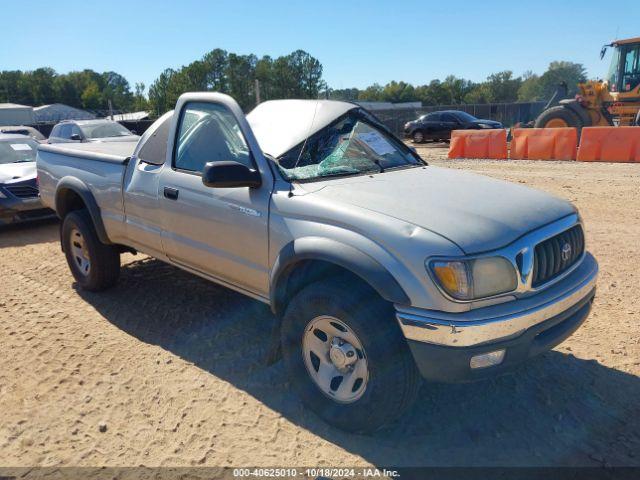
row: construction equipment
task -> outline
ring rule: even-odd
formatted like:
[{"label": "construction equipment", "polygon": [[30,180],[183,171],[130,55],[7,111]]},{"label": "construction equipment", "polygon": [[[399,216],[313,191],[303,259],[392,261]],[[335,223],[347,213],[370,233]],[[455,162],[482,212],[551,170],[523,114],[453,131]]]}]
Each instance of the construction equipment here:
[{"label": "construction equipment", "polygon": [[640,37],[623,40],[618,40],[602,47],[601,60],[609,47],[613,49],[613,55],[609,71],[605,80],[591,80],[578,85],[579,92],[574,99],[559,99],[567,95],[566,84],[562,85],[535,121],[535,128],[583,127],[588,126],[619,126],[640,125]]}]

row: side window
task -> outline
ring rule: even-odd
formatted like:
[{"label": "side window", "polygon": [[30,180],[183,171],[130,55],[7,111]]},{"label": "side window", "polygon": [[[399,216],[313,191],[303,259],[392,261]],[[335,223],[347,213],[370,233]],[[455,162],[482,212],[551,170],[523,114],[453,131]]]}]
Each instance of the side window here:
[{"label": "side window", "polygon": [[220,104],[202,102],[193,102],[185,105],[181,113],[175,147],[173,165],[177,169],[193,172],[201,173],[206,163],[222,161],[236,161],[253,169],[253,164],[250,152],[239,126],[233,114]]},{"label": "side window", "polygon": [[69,124],[63,124],[59,126],[59,130],[57,136],[59,138],[65,139],[69,139],[71,134],[70,135],[71,125]]},{"label": "side window", "polygon": [[624,66],[623,79],[623,83],[622,87],[624,91],[632,91],[640,82],[640,46],[636,46],[627,50]]},{"label": "side window", "polygon": [[458,123],[458,122],[455,116],[451,114],[447,113],[448,114],[443,114],[443,121],[448,122],[454,123]]},{"label": "side window", "polygon": [[161,165],[165,163],[167,150],[167,143],[172,117],[172,115],[168,115],[150,136],[148,137],[138,153],[138,158],[144,162],[156,165]]},{"label": "side window", "polygon": [[441,114],[437,113],[432,113],[427,116],[427,120],[430,121],[434,122],[441,121]]},{"label": "side window", "polygon": [[80,129],[77,125],[73,124],[70,125],[69,139],[72,135],[76,134],[80,136],[82,139],[82,134]]}]

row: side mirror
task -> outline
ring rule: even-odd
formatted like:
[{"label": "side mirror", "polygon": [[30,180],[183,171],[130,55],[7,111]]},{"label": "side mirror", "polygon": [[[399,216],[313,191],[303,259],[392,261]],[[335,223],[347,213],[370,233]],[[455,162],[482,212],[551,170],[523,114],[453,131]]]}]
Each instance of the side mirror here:
[{"label": "side mirror", "polygon": [[73,134],[70,136],[70,140],[76,141],[80,141],[81,140],[81,136],[78,134]]},{"label": "side mirror", "polygon": [[208,187],[217,188],[234,188],[243,187],[256,188],[261,185],[261,177],[258,171],[250,169],[246,166],[236,161],[220,161],[207,163],[204,168],[202,178],[203,184]]}]

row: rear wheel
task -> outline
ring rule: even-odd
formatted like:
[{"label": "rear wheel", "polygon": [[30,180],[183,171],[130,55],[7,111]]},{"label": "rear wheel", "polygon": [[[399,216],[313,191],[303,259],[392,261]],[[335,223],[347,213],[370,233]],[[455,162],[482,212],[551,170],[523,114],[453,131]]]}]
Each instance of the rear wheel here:
[{"label": "rear wheel", "polygon": [[543,111],[538,117],[535,122],[535,128],[559,128],[574,127],[580,129],[583,127],[582,122],[576,114],[567,108],[560,106],[556,106]]},{"label": "rear wheel", "polygon": [[412,135],[412,136],[413,143],[422,143],[425,141],[425,137],[424,132],[420,130],[416,130]]},{"label": "rear wheel", "polygon": [[292,385],[306,405],[328,423],[344,430],[358,432],[373,432],[402,415],[414,403],[420,383],[420,377],[410,352],[394,317],[393,307],[370,289],[347,279],[337,279],[331,282],[320,282],[309,285],[294,297],[287,308],[282,323],[281,338],[283,355]]},{"label": "rear wheel", "polygon": [[116,247],[102,243],[98,238],[89,213],[85,210],[77,210],[66,215],[63,221],[61,233],[61,239],[68,264],[75,279],[81,288],[90,291],[100,291],[113,286],[117,281],[120,270],[120,254]]}]

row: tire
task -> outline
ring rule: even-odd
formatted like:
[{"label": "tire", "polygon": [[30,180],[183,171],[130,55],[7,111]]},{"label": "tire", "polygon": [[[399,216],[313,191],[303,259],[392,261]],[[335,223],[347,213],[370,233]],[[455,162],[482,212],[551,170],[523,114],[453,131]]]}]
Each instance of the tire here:
[{"label": "tire", "polygon": [[556,106],[543,111],[537,118],[534,125],[535,128],[555,128],[563,126],[568,127],[575,127],[581,130],[583,126],[582,122],[577,114],[576,114],[567,108],[562,106]]},{"label": "tire", "polygon": [[417,130],[412,133],[412,139],[413,143],[424,143],[426,139],[424,132],[421,130]]},{"label": "tire", "polygon": [[61,240],[69,267],[77,283],[82,289],[95,292],[107,289],[115,285],[118,279],[120,271],[120,254],[116,247],[104,244],[98,239],[91,217],[86,210],[77,210],[70,213],[64,217],[61,232]]},{"label": "tire", "polygon": [[[301,398],[303,403],[328,423],[343,430],[360,433],[370,433],[392,422],[405,413],[416,399],[421,378],[405,340],[395,319],[393,306],[385,301],[369,288],[344,278],[338,278],[333,281],[324,281],[311,284],[298,293],[290,302],[283,317],[281,332],[282,353],[292,386]],[[329,331],[325,332],[325,341],[318,335],[312,338],[314,325],[328,320],[333,325],[348,329],[339,335],[355,345],[356,363],[350,366],[354,375],[359,372],[361,377],[353,382],[353,387],[345,392],[353,397],[347,401],[337,398],[343,381],[347,382],[351,373],[347,373],[334,387],[335,376],[324,376],[331,379],[329,389],[336,392],[329,395],[312,377],[311,371],[333,365],[333,353],[324,356],[325,364],[318,358],[314,360],[314,355],[306,355],[306,339],[311,337],[312,343],[324,346],[332,345],[336,340]],[[357,341],[351,339],[352,333]]]}]

